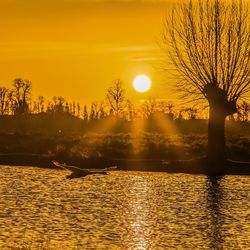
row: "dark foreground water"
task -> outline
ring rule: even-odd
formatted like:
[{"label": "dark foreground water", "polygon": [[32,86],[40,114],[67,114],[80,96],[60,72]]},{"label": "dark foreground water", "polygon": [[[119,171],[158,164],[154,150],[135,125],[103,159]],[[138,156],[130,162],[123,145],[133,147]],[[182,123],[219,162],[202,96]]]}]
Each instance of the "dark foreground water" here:
[{"label": "dark foreground water", "polygon": [[249,213],[249,178],[244,176],[227,176],[221,179],[210,179],[204,176],[177,174],[130,172],[112,172],[107,176],[89,176],[85,178],[73,180],[66,180],[64,171],[2,166],[0,170],[0,249],[134,249],[138,250],[151,249],[249,249],[250,244]]}]

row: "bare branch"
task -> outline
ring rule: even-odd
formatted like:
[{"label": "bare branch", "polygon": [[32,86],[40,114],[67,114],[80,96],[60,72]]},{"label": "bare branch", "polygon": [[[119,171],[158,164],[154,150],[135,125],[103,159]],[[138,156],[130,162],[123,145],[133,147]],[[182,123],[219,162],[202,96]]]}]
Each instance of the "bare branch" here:
[{"label": "bare branch", "polygon": [[220,0],[190,0],[189,2],[179,5],[173,9],[171,15],[165,19],[163,35],[164,47],[167,51],[170,59],[175,68],[175,73],[178,77],[176,86],[179,91],[184,92],[190,96],[199,94],[206,98],[205,88],[209,85],[213,85],[225,92],[229,102],[235,101],[248,95],[250,90],[250,20],[249,9],[247,1],[239,0],[231,0],[231,2]]}]

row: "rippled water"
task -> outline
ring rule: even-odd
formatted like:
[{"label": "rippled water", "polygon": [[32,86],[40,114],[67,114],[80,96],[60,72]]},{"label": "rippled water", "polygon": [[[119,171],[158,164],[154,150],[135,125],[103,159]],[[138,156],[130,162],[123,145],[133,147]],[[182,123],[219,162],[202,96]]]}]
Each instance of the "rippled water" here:
[{"label": "rippled water", "polygon": [[209,179],[204,176],[158,173],[128,172],[113,172],[106,176],[95,175],[80,179],[70,180],[65,179],[66,172],[62,171],[31,168],[1,166],[0,171],[0,249],[15,249],[22,246],[28,249],[176,249],[249,249],[250,244],[249,213],[249,178],[245,176],[227,176],[221,179]]}]

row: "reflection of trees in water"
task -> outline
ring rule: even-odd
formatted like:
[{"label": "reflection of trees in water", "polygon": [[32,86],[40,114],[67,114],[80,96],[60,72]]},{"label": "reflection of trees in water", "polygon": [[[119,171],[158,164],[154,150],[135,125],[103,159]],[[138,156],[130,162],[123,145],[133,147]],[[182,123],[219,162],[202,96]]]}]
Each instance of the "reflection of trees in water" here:
[{"label": "reflection of trees in water", "polygon": [[210,240],[210,248],[215,249],[221,249],[224,241],[223,237],[222,228],[222,227],[224,223],[224,216],[222,212],[221,211],[221,206],[223,198],[223,190],[221,186],[221,183],[222,177],[218,176],[214,177],[208,177],[207,182],[206,180],[207,196],[207,214],[210,219],[210,223],[208,231],[208,235]]}]

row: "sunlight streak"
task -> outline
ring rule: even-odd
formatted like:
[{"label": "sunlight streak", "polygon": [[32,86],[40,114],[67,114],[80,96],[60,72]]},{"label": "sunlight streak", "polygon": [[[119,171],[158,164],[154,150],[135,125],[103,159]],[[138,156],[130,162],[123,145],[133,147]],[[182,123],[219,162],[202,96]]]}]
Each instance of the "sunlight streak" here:
[{"label": "sunlight streak", "polygon": [[[176,146],[182,146],[185,144],[176,125],[174,124],[173,120],[169,119],[164,113],[157,113],[153,116],[154,124],[154,125],[158,127],[163,134],[167,135],[168,139],[170,143]],[[183,152],[179,150],[178,151],[177,148],[174,151],[174,155],[175,155],[177,159],[183,159]]]},{"label": "sunlight streak", "polygon": [[166,114],[158,112],[153,115],[154,125],[156,125],[162,133],[176,137],[178,137],[178,143],[182,143],[181,137],[179,135],[180,133],[176,126],[174,125],[174,121],[168,118]]},{"label": "sunlight streak", "polygon": [[133,157],[138,156],[139,152],[140,154],[142,139],[143,141],[143,137],[145,126],[145,122],[142,118],[138,118],[133,121],[132,120],[131,127],[131,137],[132,141],[133,149],[129,158]]},{"label": "sunlight streak", "polygon": [[93,132],[97,132],[101,134],[104,133],[110,133],[108,132],[112,133],[112,131],[115,127],[117,123],[117,119],[114,117],[107,117],[107,118],[100,120],[102,121],[97,121],[97,124],[96,124],[92,126],[91,127],[91,131]]}]

